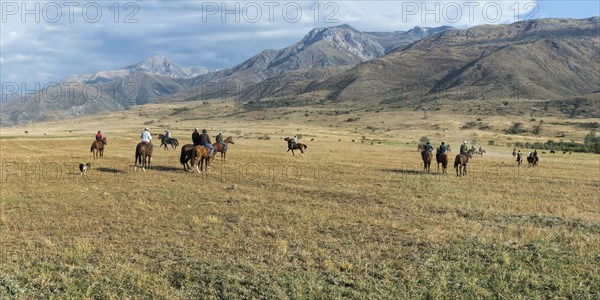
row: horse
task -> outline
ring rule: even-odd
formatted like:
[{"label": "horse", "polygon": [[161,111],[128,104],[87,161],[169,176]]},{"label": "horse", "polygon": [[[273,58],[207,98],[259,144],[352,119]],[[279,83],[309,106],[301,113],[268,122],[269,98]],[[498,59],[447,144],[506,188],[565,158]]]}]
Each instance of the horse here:
[{"label": "horse", "polygon": [[539,157],[537,156],[534,157],[528,156],[527,157],[528,166],[530,166],[534,167],[538,165]]},{"label": "horse", "polygon": [[[218,143],[214,143],[213,145],[215,153],[220,152],[221,154],[221,161],[224,162],[225,162],[226,154],[228,146],[228,144],[235,144],[231,136],[230,136],[223,140],[223,142],[225,145]],[[213,162],[216,157],[216,155],[213,156]]]},{"label": "horse", "polygon": [[295,156],[294,151],[295,150],[300,150],[302,155],[303,155],[305,149],[307,149],[307,145],[301,143],[297,143],[294,145],[292,145],[291,138],[287,137],[283,139],[288,142],[288,149],[286,152],[286,153],[290,151],[291,149],[293,156]]},{"label": "horse", "polygon": [[469,151],[470,152],[462,153],[460,154],[455,157],[454,167],[456,171],[457,176],[466,176],[467,174],[467,164],[470,157],[471,159],[471,152]]},{"label": "horse", "polygon": [[103,156],[104,146],[107,145],[106,138],[107,137],[102,137],[104,138],[100,141],[94,141],[91,145],[90,152],[94,153],[93,154],[94,159],[103,158]]},{"label": "horse", "polygon": [[439,171],[440,162],[442,165],[442,174],[446,174],[447,172],[448,156],[445,152],[444,154],[436,153],[437,170]]},{"label": "horse", "polygon": [[480,148],[478,152],[477,153],[481,156],[483,156],[484,153],[486,153],[486,150],[481,148]]},{"label": "horse", "polygon": [[[194,148],[193,146],[191,158],[192,160],[191,164],[192,166],[196,165],[196,170],[200,173],[202,172],[203,168],[202,164],[205,162],[206,169],[205,169],[208,173],[210,170],[210,165],[209,167],[210,159],[210,149],[204,146],[195,146]],[[197,164],[196,160],[198,160]]]},{"label": "horse", "polygon": [[192,158],[192,153],[194,148],[194,144],[186,144],[181,147],[180,163],[182,164],[184,171],[191,171],[191,167],[187,164]]},{"label": "horse", "polygon": [[424,172],[425,170],[428,174],[430,172],[430,168],[431,162],[433,158],[433,155],[431,151],[424,151],[426,152],[422,152],[422,158],[424,165]]},{"label": "horse", "polygon": [[165,135],[161,134],[158,134],[158,138],[161,140],[161,144],[159,147],[165,146],[165,150],[168,150],[168,145],[171,145],[172,149],[175,150],[179,144],[178,140],[174,138],[166,138]]},{"label": "horse", "polygon": [[520,154],[518,157],[517,155],[516,163],[517,161],[517,166],[520,166],[522,163],[522,157]]},{"label": "horse", "polygon": [[145,169],[150,167],[151,158],[153,149],[148,145],[144,143],[141,142],[137,144],[135,152],[134,171],[138,170],[137,169],[138,164],[142,167],[144,172],[147,170]]}]

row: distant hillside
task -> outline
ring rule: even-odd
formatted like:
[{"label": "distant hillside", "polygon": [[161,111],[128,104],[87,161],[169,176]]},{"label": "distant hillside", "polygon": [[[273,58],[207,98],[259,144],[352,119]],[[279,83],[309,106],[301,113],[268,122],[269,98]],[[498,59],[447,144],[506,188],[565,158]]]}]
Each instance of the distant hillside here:
[{"label": "distant hillside", "polygon": [[131,106],[163,101],[166,97],[189,88],[187,79],[207,72],[206,68],[185,68],[178,65],[168,58],[163,56],[153,56],[138,63],[119,70],[107,71],[101,71],[93,74],[79,75],[73,75],[59,82],[63,86],[60,95],[55,95],[53,90],[43,91],[30,95],[12,97],[12,100],[2,105],[2,114],[1,118],[3,126],[33,120],[39,121],[46,120],[52,120],[126,109]]},{"label": "distant hillside", "polygon": [[229,88],[221,88],[216,92],[209,90],[197,88],[186,92],[190,99],[221,97],[224,89],[231,95],[236,94],[236,98],[249,100],[272,96],[272,93],[298,81],[323,79],[345,71],[361,63],[380,57],[390,50],[408,45],[421,38],[449,29],[451,27],[427,28],[416,27],[408,32],[361,32],[346,24],[333,27],[312,29],[303,39],[296,43],[280,50],[266,50],[235,67],[198,77],[193,81],[192,86],[206,86],[206,84]]},{"label": "distant hillside", "polygon": [[384,56],[361,64],[354,68],[323,81],[303,83],[305,92],[313,93],[316,86],[330,101],[346,101],[358,99],[366,103],[404,103],[442,98],[453,99],[481,99],[485,98],[514,99],[522,98],[541,99],[558,99],[593,93],[600,90],[600,17],[585,19],[542,19],[519,22],[507,25],[485,25],[462,30],[447,30],[423,39],[407,47],[399,48]]}]

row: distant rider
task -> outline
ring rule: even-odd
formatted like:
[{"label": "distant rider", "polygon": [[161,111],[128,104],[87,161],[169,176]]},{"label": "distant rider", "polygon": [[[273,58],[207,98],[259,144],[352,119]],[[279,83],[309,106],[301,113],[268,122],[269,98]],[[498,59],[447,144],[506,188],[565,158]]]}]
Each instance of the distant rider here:
[{"label": "distant rider", "polygon": [[101,132],[102,131],[98,131],[95,137],[96,141],[103,141],[103,136]]},{"label": "distant rider", "polygon": [[200,134],[200,141],[201,145],[207,147],[209,150],[210,148],[210,157],[212,157],[214,153],[214,148],[211,144],[209,134],[208,136],[207,131],[208,130],[204,129],[202,130],[202,134]]},{"label": "distant rider", "polygon": [[430,143],[428,140],[425,145],[422,149],[422,152],[421,152],[423,160],[425,158],[425,154],[428,152],[430,152],[434,149],[433,148]]},{"label": "distant rider", "polygon": [[171,137],[171,135],[168,129],[167,129],[165,133],[165,139],[170,139]]},{"label": "distant rider", "polygon": [[198,128],[195,128],[193,133],[192,134],[192,139],[193,143],[195,146],[199,146],[202,145],[200,137],[200,132],[199,134]]},{"label": "distant rider", "polygon": [[149,128],[144,128],[144,130],[141,134],[140,139],[141,137],[141,142],[147,145],[151,148],[153,147],[152,141],[152,137],[148,129]]},{"label": "distant rider", "polygon": [[223,134],[221,130],[218,135],[215,137],[216,143],[220,144],[222,147],[223,151],[226,151],[227,143],[226,145],[223,141]]},{"label": "distant rider", "polygon": [[462,145],[460,147],[460,154],[466,154],[468,151],[467,141],[464,141]]},{"label": "distant rider", "polygon": [[441,142],[441,144],[439,148],[439,153],[442,155],[446,153],[447,148],[445,144],[445,142]]}]

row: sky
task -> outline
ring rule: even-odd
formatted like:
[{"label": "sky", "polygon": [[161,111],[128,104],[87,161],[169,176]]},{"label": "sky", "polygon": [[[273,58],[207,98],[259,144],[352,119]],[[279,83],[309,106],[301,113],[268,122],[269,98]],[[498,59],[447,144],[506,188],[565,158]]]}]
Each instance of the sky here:
[{"label": "sky", "polygon": [[17,83],[25,91],[56,82],[70,75],[117,69],[133,64],[150,56],[160,54],[170,57],[183,66],[201,66],[213,69],[232,67],[265,49],[280,49],[298,41],[313,28],[348,24],[361,31],[405,31],[415,26],[432,27],[447,25],[462,28],[485,24],[502,24],[537,18],[585,18],[600,15],[599,1],[524,1],[520,0],[502,1],[276,1],[135,1],[16,1],[0,0],[0,81],[3,85]]}]

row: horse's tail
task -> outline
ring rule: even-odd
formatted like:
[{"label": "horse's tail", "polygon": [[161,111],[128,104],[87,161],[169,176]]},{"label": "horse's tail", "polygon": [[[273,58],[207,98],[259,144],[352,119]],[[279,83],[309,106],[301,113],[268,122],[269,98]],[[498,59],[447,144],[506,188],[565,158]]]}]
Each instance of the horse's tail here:
[{"label": "horse's tail", "polygon": [[95,142],[93,142],[90,148],[90,152],[93,152],[94,148]]},{"label": "horse's tail", "polygon": [[186,154],[185,147],[182,147],[181,149],[180,162],[183,166],[185,164],[186,158]]},{"label": "horse's tail", "polygon": [[135,159],[140,165],[142,164],[141,153],[140,155],[141,148],[139,144],[136,146],[135,155]]},{"label": "horse's tail", "polygon": [[304,145],[304,149],[307,149],[307,145],[305,143]]},{"label": "horse's tail", "polygon": [[457,155],[455,159],[454,166],[455,169],[458,168],[458,167],[460,163],[460,155]]}]

